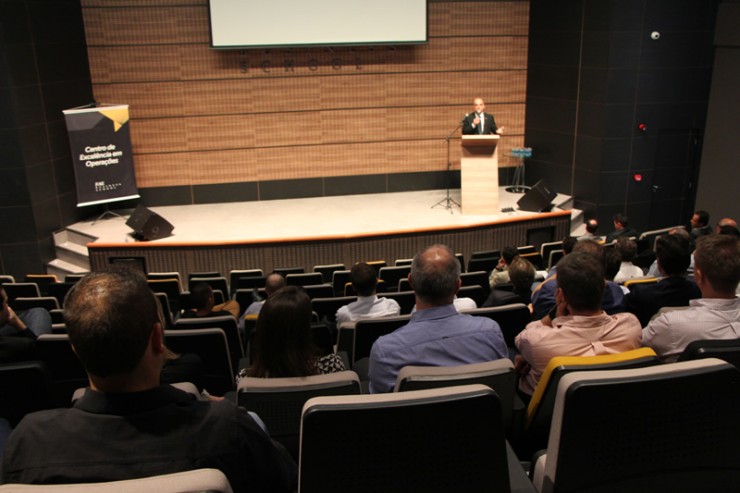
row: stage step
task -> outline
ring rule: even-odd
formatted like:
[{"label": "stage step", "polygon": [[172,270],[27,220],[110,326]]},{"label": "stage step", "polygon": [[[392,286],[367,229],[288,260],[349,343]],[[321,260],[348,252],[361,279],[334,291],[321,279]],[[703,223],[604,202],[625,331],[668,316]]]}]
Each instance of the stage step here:
[{"label": "stage step", "polygon": [[571,209],[571,225],[570,232],[571,236],[577,237],[585,234],[584,211],[577,209]]},{"label": "stage step", "polygon": [[54,233],[53,238],[55,246],[56,258],[47,264],[47,273],[54,274],[63,279],[68,274],[77,274],[89,272],[90,268],[89,253],[86,245],[97,240],[97,237],[69,228],[65,228]]}]

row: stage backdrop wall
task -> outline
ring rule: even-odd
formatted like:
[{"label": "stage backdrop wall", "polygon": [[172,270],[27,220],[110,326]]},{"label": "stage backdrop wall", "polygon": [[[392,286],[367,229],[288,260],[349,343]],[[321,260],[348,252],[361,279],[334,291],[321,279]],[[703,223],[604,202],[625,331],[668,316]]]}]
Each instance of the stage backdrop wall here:
[{"label": "stage backdrop wall", "polygon": [[[507,127],[500,149],[502,165],[515,165],[508,151],[523,144],[528,38],[529,1],[429,1],[429,44],[416,46],[215,51],[209,48],[207,0],[82,0],[83,12],[94,94],[98,102],[123,102],[130,105],[132,142],[138,187],[149,205],[366,193],[439,187],[447,161],[446,138],[478,94],[485,98],[499,125]],[[451,146],[454,169],[459,169],[459,131]]]}]

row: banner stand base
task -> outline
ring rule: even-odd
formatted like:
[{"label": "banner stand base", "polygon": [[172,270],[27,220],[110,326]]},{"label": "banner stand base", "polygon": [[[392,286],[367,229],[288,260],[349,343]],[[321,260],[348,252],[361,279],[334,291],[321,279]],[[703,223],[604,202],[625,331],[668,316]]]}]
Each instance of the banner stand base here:
[{"label": "banner stand base", "polygon": [[110,217],[116,217],[124,219],[123,218],[125,217],[109,209],[107,204],[106,203],[104,212],[92,223],[93,226],[98,222],[104,219],[106,219]]}]

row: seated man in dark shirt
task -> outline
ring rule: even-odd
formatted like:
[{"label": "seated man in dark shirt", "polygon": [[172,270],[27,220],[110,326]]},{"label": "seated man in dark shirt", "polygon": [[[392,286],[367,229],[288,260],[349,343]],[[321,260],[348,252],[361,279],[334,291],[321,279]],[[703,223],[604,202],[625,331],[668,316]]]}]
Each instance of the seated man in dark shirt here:
[{"label": "seated man in dark shirt", "polygon": [[180,317],[187,318],[197,318],[230,315],[236,317],[240,314],[237,301],[230,300],[225,303],[216,306],[212,287],[207,282],[199,282],[192,287],[190,293],[191,309],[185,310]]},{"label": "seated man in dark shirt", "polygon": [[655,248],[658,268],[663,277],[657,284],[637,285],[632,287],[630,292],[625,297],[625,305],[627,310],[637,316],[642,326],[646,327],[653,316],[663,307],[675,307],[688,306],[691,299],[701,298],[701,291],[693,280],[689,280],[685,276],[691,262],[691,252],[689,248],[689,241],[684,234],[670,234],[661,236],[656,239]]},{"label": "seated man in dark shirt", "polygon": [[130,479],[202,468],[215,468],[224,472],[235,492],[258,491],[290,491],[295,485],[295,464],[283,449],[278,448],[244,409],[229,401],[198,401],[194,396],[160,383],[160,373],[165,357],[164,334],[158,314],[158,303],[143,277],[132,271],[113,270],[93,273],[79,281],[66,297],[65,320],[71,343],[88,373],[90,388],[71,408],[43,411],[27,415],[13,432],[7,444],[3,458],[0,482],[41,484],[97,482]]},{"label": "seated man in dark shirt", "polygon": [[492,307],[501,306],[514,303],[522,303],[528,305],[531,300],[531,291],[535,276],[535,269],[532,263],[525,259],[518,257],[511,262],[508,268],[508,271],[513,290],[509,290],[494,288],[486,301],[482,307]]},{"label": "seated man in dark shirt", "polygon": [[28,311],[30,316],[22,317],[15,313],[12,308],[8,305],[6,292],[0,284],[0,302],[2,306],[0,313],[0,363],[22,361],[34,359],[34,341],[38,335],[51,332],[51,318],[48,312],[42,308],[36,308]]}]

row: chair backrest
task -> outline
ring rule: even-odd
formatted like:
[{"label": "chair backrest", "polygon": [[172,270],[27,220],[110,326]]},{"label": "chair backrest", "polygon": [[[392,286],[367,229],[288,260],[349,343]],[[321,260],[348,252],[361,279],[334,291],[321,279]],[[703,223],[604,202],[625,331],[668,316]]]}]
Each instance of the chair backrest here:
[{"label": "chair backrest", "polygon": [[237,283],[237,289],[254,289],[265,288],[266,282],[266,277],[262,276],[243,276],[238,278]]},{"label": "chair backrest", "polygon": [[66,295],[69,291],[74,285],[74,283],[65,281],[66,282],[62,282],[51,284],[47,287],[49,296],[55,297],[58,301],[60,307],[63,306]]},{"label": "chair backrest", "polygon": [[540,253],[543,259],[548,259],[551,251],[558,250],[562,250],[563,241],[562,240],[558,241],[541,243],[540,248]]},{"label": "chair backrest", "polygon": [[12,306],[15,299],[20,297],[31,298],[39,298],[41,295],[38,285],[34,282],[23,282],[21,283],[4,283],[3,285],[7,298],[8,304]]},{"label": "chair backrest", "polygon": [[231,356],[231,362],[232,368],[237,368],[240,360],[244,354],[244,345],[239,333],[236,320],[233,316],[227,315],[222,316],[191,318],[181,318],[175,321],[174,330],[188,330],[195,329],[218,328],[224,331],[228,344],[229,353]]},{"label": "chair backrest", "polygon": [[522,246],[518,246],[517,249],[519,253],[519,255],[523,255],[533,253],[537,253],[537,250],[538,251],[536,247],[532,245],[526,245]]},{"label": "chair backrest", "polygon": [[147,273],[147,280],[156,280],[173,279],[177,279],[180,286],[180,290],[182,290],[182,285],[180,273],[176,271],[171,271],[169,272],[151,272]]},{"label": "chair backrest", "polygon": [[489,250],[472,252],[470,256],[470,260],[484,258],[496,258],[494,257],[501,258],[501,250],[497,249]]},{"label": "chair backrest", "polygon": [[332,283],[334,290],[335,296],[339,297],[344,296],[345,285],[350,282],[350,278],[351,270],[340,270],[332,272]]},{"label": "chair backrest", "polygon": [[57,298],[50,296],[42,296],[40,297],[32,297],[28,298],[24,297],[18,297],[13,302],[13,310],[18,311],[27,310],[33,308],[43,308],[49,311],[56,309],[61,309]]},{"label": "chair backrest", "polygon": [[[231,291],[232,297],[234,293],[239,287],[239,279],[247,277],[264,277],[264,273],[262,269],[236,269],[230,271],[229,276],[229,284]],[[264,283],[261,285],[264,286]]]},{"label": "chair backrest", "polygon": [[217,271],[197,271],[188,273],[188,286],[190,286],[193,278],[207,278],[222,277],[221,273]]},{"label": "chair backrest", "polygon": [[550,360],[533,394],[528,407],[525,427],[541,435],[547,434],[552,416],[558,383],[566,374],[579,371],[612,370],[638,368],[660,364],[657,354],[651,348],[640,348],[622,353],[594,356],[567,357],[555,357]]},{"label": "chair backrest", "polygon": [[658,237],[667,234],[674,229],[685,229],[684,224],[675,226],[653,230],[643,232],[639,237],[639,240],[647,240],[647,247],[651,250],[653,249],[655,241]]},{"label": "chair backrest", "polygon": [[658,279],[654,277],[646,277],[642,278],[635,278],[627,280],[624,284],[625,287],[629,288],[636,285],[645,285],[654,284],[658,283]]},{"label": "chair backrest", "polygon": [[15,277],[11,275],[3,274],[4,275],[0,275],[0,284],[9,283],[15,283]]},{"label": "chair backrest", "polygon": [[310,299],[319,298],[329,298],[333,297],[333,288],[331,284],[319,284],[315,285],[309,285],[301,286],[306,293]]},{"label": "chair backrest", "polygon": [[266,424],[272,438],[283,444],[297,461],[298,457],[301,415],[303,407],[308,399],[320,396],[349,395],[360,394],[360,379],[353,370],[328,374],[286,378],[262,378],[246,377],[240,378],[237,390],[237,399],[240,406],[257,413]]},{"label": "chair backrest", "polygon": [[490,276],[491,271],[495,268],[500,260],[500,257],[480,257],[476,258],[471,258],[468,262],[467,272],[471,272],[483,271]]},{"label": "chair backrest", "polygon": [[423,491],[427,493],[458,491],[510,491],[504,430],[501,424],[501,404],[495,392],[482,385],[465,386],[385,394],[312,398],[305,404],[302,416],[299,469],[299,491],[345,492],[350,491]]},{"label": "chair backrest", "polygon": [[477,306],[482,306],[487,299],[490,293],[490,289],[486,289],[481,286],[477,285],[473,285],[469,286],[461,286],[457,293],[457,298],[470,298],[474,300]]},{"label": "chair backrest", "polygon": [[400,327],[406,325],[410,319],[410,315],[401,315],[401,316],[366,319],[358,320],[353,327],[340,327],[338,336],[337,351],[345,351],[353,367],[358,360],[369,357],[373,343],[380,337],[391,333]]},{"label": "chair backrest", "polygon": [[298,274],[306,272],[304,271],[306,270],[302,267],[283,267],[279,268],[275,268],[273,272],[278,273],[285,277],[289,274]]},{"label": "chair backrest", "polygon": [[191,277],[189,280],[189,290],[192,290],[193,286],[199,283],[206,283],[210,285],[213,291],[221,291],[224,298],[224,300],[229,298],[230,293],[227,281],[225,277],[221,276],[215,277]]},{"label": "chair backrest", "polygon": [[204,388],[214,395],[222,395],[229,391],[234,390],[234,376],[236,372],[230,357],[229,344],[227,337],[223,330],[219,328],[196,328],[187,330],[165,330],[165,343],[169,349],[179,354],[193,353],[198,355],[203,363],[204,373]]},{"label": "chair backrest", "polygon": [[179,278],[169,278],[165,279],[152,279],[147,281],[148,284],[151,290],[155,293],[161,292],[167,295],[170,306],[170,311],[175,314],[179,313],[181,309],[180,304],[181,287]]},{"label": "chair backrest", "polygon": [[401,369],[396,379],[395,392],[475,384],[485,385],[496,391],[501,401],[503,422],[507,428],[511,426],[516,395],[517,378],[512,361],[508,358],[488,362],[445,367],[415,366],[406,366]]},{"label": "chair backrest", "polygon": [[379,271],[379,278],[385,282],[386,291],[398,291],[398,284],[400,279],[407,278],[410,272],[410,266],[395,266],[391,267],[381,267]]},{"label": "chair backrest", "polygon": [[580,372],[566,375],[559,383],[547,453],[536,483],[541,485],[540,491],[700,491],[723,492],[737,491],[740,480],[740,453],[737,446],[737,438],[740,434],[740,371],[729,364],[715,358],[634,369]]},{"label": "chair backrest", "polygon": [[79,273],[75,274],[69,274],[65,275],[64,282],[69,282],[74,284],[75,283],[80,280],[88,274],[85,273]]},{"label": "chair backrest", "polygon": [[200,469],[136,479],[107,482],[76,484],[40,485],[10,484],[0,485],[0,492],[7,493],[33,493],[37,492],[64,493],[148,493],[155,491],[159,493],[234,493],[224,473],[217,469],[205,469]]},{"label": "chair backrest", "polygon": [[323,320],[332,324],[336,324],[336,313],[339,308],[357,300],[357,296],[339,297],[315,298],[311,298],[311,305],[312,309],[317,315],[319,320]]},{"label": "chair backrest", "polygon": [[541,270],[545,267],[544,263],[543,258],[539,252],[535,251],[536,252],[524,253],[520,253],[520,258],[527,260],[532,263],[536,270]]},{"label": "chair backrest", "polygon": [[157,292],[159,293],[154,293],[160,305],[164,319],[164,329],[172,329],[174,325],[174,321],[169,302],[167,294],[162,292]]},{"label": "chair backrest", "polygon": [[408,291],[412,291],[408,278],[404,278],[406,279],[400,279],[398,283],[398,287],[397,288],[399,292]]},{"label": "chair backrest", "polygon": [[740,339],[729,339],[727,340],[697,340],[690,343],[679,357],[677,361],[683,361],[707,358],[717,358],[725,361],[740,369]]},{"label": "chair backrest", "polygon": [[395,266],[409,266],[412,264],[413,260],[412,258],[406,258],[402,259],[396,259],[394,263]]},{"label": "chair backrest", "polygon": [[314,265],[312,271],[317,272],[322,274],[323,283],[331,283],[332,281],[333,272],[340,270],[346,270],[346,265],[339,263],[336,264]]},{"label": "chair backrest", "polygon": [[560,249],[554,249],[549,252],[548,257],[547,266],[547,270],[549,270],[559,262],[565,255],[564,250]]},{"label": "chair backrest", "polygon": [[309,273],[290,273],[286,275],[286,285],[300,286],[315,285],[320,285],[324,283],[323,276],[320,272],[311,272]]},{"label": "chair backrest", "polygon": [[471,272],[462,273],[460,274],[461,284],[463,286],[479,285],[485,289],[487,293],[490,292],[489,275],[484,271],[469,271]]},{"label": "chair backrest", "polygon": [[22,418],[29,413],[53,407],[52,403],[47,369],[45,363],[38,361],[27,361],[23,362],[0,364],[0,417],[7,419],[11,427],[15,427]]},{"label": "chair backrest", "polygon": [[492,307],[480,308],[473,310],[466,310],[464,313],[475,316],[487,317],[497,322],[503,334],[507,347],[515,347],[514,340],[516,336],[522,331],[531,320],[531,314],[528,307],[521,303],[514,303],[514,304]]},{"label": "chair backrest", "polygon": [[26,274],[24,278],[24,282],[32,282],[37,284],[42,295],[47,297],[48,293],[48,285],[59,282],[57,276],[53,274]]},{"label": "chair backrest", "polygon": [[395,300],[399,304],[400,308],[400,314],[405,315],[410,314],[415,305],[416,301],[415,293],[412,291],[399,291],[395,292],[391,292],[379,293],[378,296],[383,297],[389,298]]},{"label": "chair backrest", "polygon": [[54,407],[68,407],[72,396],[75,390],[80,387],[88,386],[88,378],[84,367],[77,357],[72,348],[67,334],[45,334],[39,336],[36,341],[36,352],[39,360],[45,364],[48,372],[51,396]]}]

